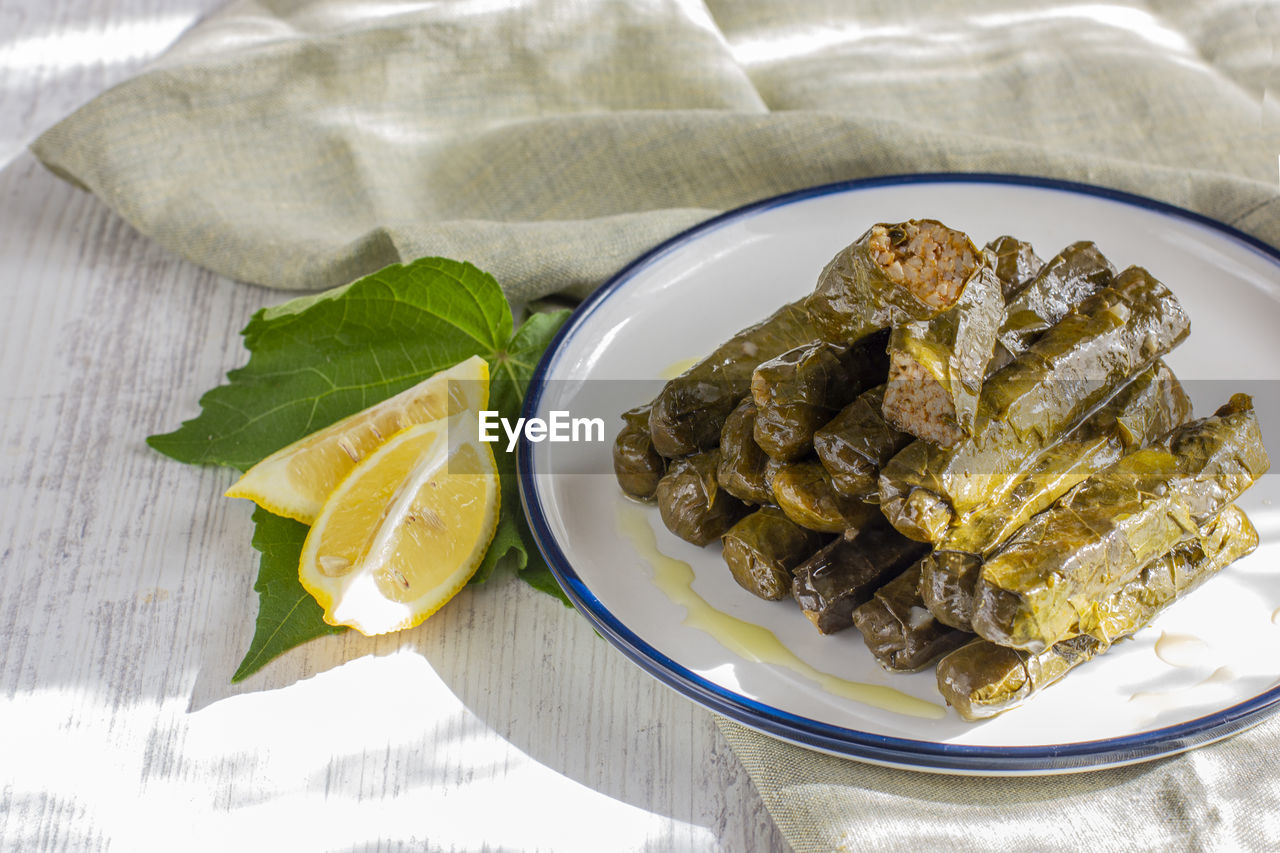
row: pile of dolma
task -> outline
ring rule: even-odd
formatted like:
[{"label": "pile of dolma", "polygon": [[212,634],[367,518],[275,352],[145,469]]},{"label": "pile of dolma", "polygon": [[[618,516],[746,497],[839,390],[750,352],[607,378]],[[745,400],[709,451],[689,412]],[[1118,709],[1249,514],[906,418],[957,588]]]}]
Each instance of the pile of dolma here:
[{"label": "pile of dolma", "polygon": [[1011,709],[1151,621],[1166,607],[1257,546],[1258,534],[1234,500],[1270,467],[1251,401],[1238,393],[1207,417],[1193,419],[1189,398],[1162,357],[1187,338],[1190,321],[1175,296],[1144,268],[1115,269],[1092,242],[1075,242],[1045,263],[1025,241],[1003,235],[979,250],[964,234],[931,219],[875,225],[826,265],[812,294],[742,331],[666,386],[656,399],[624,413],[613,456],[618,483],[630,497],[654,502],[672,533],[699,546],[719,541],[731,574],[743,588],[766,600],[792,599],[824,635],[855,627],[876,659],[889,671],[916,671],[936,663],[939,691],[964,719],[977,720]]}]

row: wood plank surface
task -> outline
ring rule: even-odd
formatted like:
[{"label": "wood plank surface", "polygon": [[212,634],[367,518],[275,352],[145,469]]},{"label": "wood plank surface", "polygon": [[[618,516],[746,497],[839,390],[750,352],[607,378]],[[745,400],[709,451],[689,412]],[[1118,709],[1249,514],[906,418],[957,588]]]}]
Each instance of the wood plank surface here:
[{"label": "wood plank surface", "polygon": [[221,498],[232,472],[183,466],[153,453],[142,440],[196,414],[198,396],[246,358],[237,334],[254,310],[285,296],[217,277],[166,253],[131,229],[96,199],[52,177],[23,148],[59,117],[139,69],[216,3],[207,0],[6,0],[0,12],[0,243],[5,308],[0,335],[0,649],[0,848],[19,850],[729,850],[785,850],[753,787],[706,712],[652,680],[600,638],[579,615],[507,576],[468,590],[419,629],[373,640],[349,634],[320,640],[285,656],[238,686],[229,681],[252,633],[256,604],[249,504]]}]

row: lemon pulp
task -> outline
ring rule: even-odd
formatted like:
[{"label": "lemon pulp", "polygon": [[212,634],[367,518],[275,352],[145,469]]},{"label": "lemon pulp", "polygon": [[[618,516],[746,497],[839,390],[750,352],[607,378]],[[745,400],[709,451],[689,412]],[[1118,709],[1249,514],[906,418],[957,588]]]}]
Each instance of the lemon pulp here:
[{"label": "lemon pulp", "polygon": [[270,512],[312,525],[328,497],[352,469],[393,435],[413,425],[433,422],[466,411],[478,411],[488,406],[489,375],[487,362],[475,355],[453,367],[437,373],[401,393],[305,437],[273,453],[251,468],[225,494],[230,497],[247,498]]},{"label": "lemon pulp", "polygon": [[496,465],[489,444],[479,442],[476,416],[466,411],[452,418],[416,425],[398,433],[354,467],[325,502],[304,544],[298,573],[302,584],[321,605],[326,623],[351,626],[369,636],[416,626],[456,594],[476,572],[496,529],[500,497]]}]

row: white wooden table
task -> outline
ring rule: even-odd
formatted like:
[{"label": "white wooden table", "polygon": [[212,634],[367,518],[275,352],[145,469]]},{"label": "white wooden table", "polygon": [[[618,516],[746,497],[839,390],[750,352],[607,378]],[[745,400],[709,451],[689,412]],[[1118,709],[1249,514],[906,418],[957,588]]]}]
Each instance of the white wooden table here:
[{"label": "white wooden table", "polygon": [[64,114],[144,66],[217,0],[1,0],[0,5],[0,266],[4,299],[0,341],[0,849],[230,850],[768,850],[785,848],[748,778],[704,711],[652,680],[596,636],[582,617],[509,577],[466,591],[418,630],[376,639],[342,634],[293,651],[237,686],[229,680],[251,636],[257,606],[249,504],[221,498],[232,472],[183,466],[147,449],[142,439],[196,414],[198,395],[245,359],[237,334],[254,310],[285,296],[222,279],[178,259],[140,236],[92,197],[57,180],[24,151],[27,143]]}]

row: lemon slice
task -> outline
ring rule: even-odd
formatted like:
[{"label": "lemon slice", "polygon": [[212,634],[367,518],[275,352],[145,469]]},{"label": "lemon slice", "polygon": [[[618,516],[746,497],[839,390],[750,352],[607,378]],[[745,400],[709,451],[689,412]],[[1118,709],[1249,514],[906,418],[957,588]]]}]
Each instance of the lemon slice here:
[{"label": "lemon slice", "polygon": [[249,499],[270,512],[312,525],[329,495],[354,466],[394,434],[414,424],[427,423],[467,410],[478,411],[487,408],[489,388],[488,365],[481,357],[475,356],[436,374],[397,395],[354,414],[273,453],[251,468],[226,492],[226,496]]},{"label": "lemon slice", "polygon": [[476,417],[470,411],[449,419],[413,426],[392,437],[351,471],[328,499],[305,540],[299,567],[300,582],[324,609],[324,620],[330,624],[350,626],[369,636],[414,627],[454,596],[476,571],[495,533],[500,499],[497,470],[490,446],[479,442]]}]

